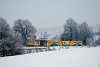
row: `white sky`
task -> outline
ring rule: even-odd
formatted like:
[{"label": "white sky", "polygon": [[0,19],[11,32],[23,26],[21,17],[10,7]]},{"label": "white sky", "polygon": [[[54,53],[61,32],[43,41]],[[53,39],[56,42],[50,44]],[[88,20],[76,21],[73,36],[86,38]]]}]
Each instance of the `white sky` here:
[{"label": "white sky", "polygon": [[18,18],[25,19],[29,19],[36,28],[44,28],[48,27],[63,26],[63,24],[66,22],[64,21],[70,17],[74,18],[78,23],[83,23],[81,22],[86,21],[91,25],[95,25],[100,24],[100,0],[0,0],[0,17],[2,17],[6,19],[8,23],[12,26],[15,20],[20,19]]}]

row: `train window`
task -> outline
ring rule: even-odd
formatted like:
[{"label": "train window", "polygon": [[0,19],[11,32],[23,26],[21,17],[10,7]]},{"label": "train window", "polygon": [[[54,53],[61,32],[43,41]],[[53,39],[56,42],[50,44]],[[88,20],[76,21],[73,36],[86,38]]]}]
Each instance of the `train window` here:
[{"label": "train window", "polygon": [[31,42],[33,42],[32,40]]},{"label": "train window", "polygon": [[31,41],[30,42],[31,44]]}]

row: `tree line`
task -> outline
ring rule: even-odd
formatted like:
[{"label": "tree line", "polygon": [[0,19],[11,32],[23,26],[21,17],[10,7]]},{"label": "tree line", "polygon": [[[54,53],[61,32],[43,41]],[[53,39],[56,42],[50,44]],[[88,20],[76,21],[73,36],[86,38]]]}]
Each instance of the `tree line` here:
[{"label": "tree line", "polygon": [[88,44],[87,40],[94,40],[94,36],[93,38],[94,34],[92,33],[94,33],[92,29],[87,23],[88,22],[84,22],[80,24],[75,21],[74,20],[73,18],[68,18],[66,21],[65,25],[64,23],[64,30],[60,37],[61,40],[76,41],[83,41],[83,44],[86,45]]}]

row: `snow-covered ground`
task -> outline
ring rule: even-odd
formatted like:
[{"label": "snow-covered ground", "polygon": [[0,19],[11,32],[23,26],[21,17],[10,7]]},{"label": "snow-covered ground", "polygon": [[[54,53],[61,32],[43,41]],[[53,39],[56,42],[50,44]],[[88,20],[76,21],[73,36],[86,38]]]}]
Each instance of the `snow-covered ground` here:
[{"label": "snow-covered ground", "polygon": [[41,52],[37,53],[32,53],[18,56],[6,57],[0,57],[0,67],[100,67],[100,47],[93,47],[89,48],[83,47],[77,47],[79,48],[73,47],[75,48],[70,47],[70,49],[65,49],[54,51]]}]

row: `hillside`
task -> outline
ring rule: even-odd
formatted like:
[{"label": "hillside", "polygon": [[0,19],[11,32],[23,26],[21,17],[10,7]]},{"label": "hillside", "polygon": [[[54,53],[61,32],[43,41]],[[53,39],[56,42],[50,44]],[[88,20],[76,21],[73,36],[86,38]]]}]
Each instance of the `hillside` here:
[{"label": "hillside", "polygon": [[77,47],[79,48],[74,47],[70,47],[70,49],[65,49],[54,51],[43,52],[37,53],[33,53],[24,55],[9,57],[1,57],[0,60],[0,67],[100,67],[100,47],[93,47],[89,48],[85,47]]}]

